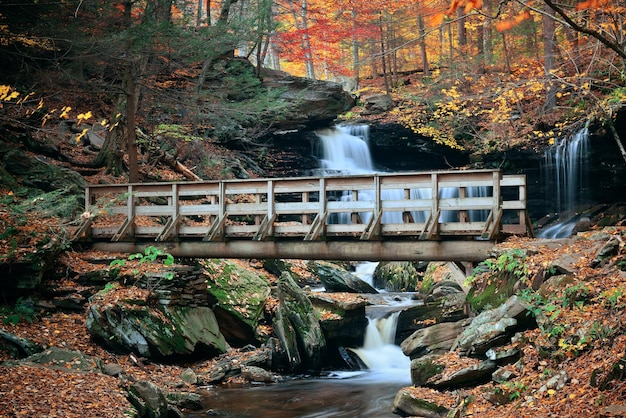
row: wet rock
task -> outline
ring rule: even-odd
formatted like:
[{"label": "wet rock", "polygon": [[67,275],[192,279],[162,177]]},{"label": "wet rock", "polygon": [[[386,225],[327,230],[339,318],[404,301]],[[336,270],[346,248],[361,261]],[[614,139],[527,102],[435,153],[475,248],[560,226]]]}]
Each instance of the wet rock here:
[{"label": "wet rock", "polygon": [[398,316],[397,329],[397,339],[399,343],[418,330],[429,326],[434,323],[455,322],[467,318],[467,312],[465,308],[465,294],[461,292],[457,292],[433,302],[430,302],[404,309]]},{"label": "wet rock", "polygon": [[273,356],[274,367],[278,369],[282,368],[284,360],[286,370],[297,371],[301,369],[302,363],[302,359],[298,347],[296,331],[288,319],[284,308],[280,307],[273,318],[273,325],[274,331],[280,344],[275,347],[274,351],[277,355]]},{"label": "wet rock", "polygon": [[273,383],[277,381],[276,377],[270,372],[262,368],[255,366],[243,366],[241,370],[241,375],[244,380],[248,382],[255,383]]},{"label": "wet rock", "polygon": [[367,301],[360,298],[353,298],[345,299],[333,298],[326,294],[316,292],[308,294],[308,296],[316,310],[321,313],[330,313],[327,315],[321,315],[320,324],[330,353],[335,352],[342,346],[357,347],[362,345],[366,328],[368,323],[366,316],[366,309]]},{"label": "wet rock", "polygon": [[379,292],[373,287],[364,281],[355,276],[346,270],[335,264],[323,261],[314,261],[309,263],[309,267],[313,273],[319,277],[327,292],[369,293],[375,294]]},{"label": "wet rock", "polygon": [[447,280],[443,280],[434,284],[430,290],[426,298],[426,301],[429,302],[435,301],[450,295],[458,294],[463,294],[462,297],[466,297],[462,287],[455,281]]},{"label": "wet rock", "polygon": [[170,392],[165,395],[168,404],[173,405],[179,408],[196,411],[204,408],[200,395],[196,393],[190,392]]}]

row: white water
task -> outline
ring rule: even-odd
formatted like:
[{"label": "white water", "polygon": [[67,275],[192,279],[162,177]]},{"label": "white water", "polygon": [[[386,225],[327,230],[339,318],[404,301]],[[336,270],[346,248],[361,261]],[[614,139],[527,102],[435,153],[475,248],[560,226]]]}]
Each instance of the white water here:
[{"label": "white water", "polygon": [[[370,174],[376,172],[369,148],[369,127],[365,125],[356,125],[354,126],[339,126],[335,128],[316,132],[320,140],[319,150],[320,156],[320,169],[321,175],[354,174]],[[382,200],[404,200],[404,190],[397,190],[382,190]],[[384,212],[382,218],[382,223],[392,224],[403,222],[401,212]],[[492,191],[486,187],[469,187],[466,194],[470,197],[490,196]],[[432,189],[426,189],[412,189],[410,193],[412,199],[432,199]],[[439,188],[439,196],[443,198],[458,198],[460,192],[459,188],[453,187]],[[351,214],[347,213],[333,214],[330,223],[351,224]],[[468,215],[471,221],[484,221],[488,215],[488,211],[480,210],[470,211]],[[439,222],[451,222],[457,220],[459,214],[455,211],[442,211]],[[361,190],[358,194],[358,201],[372,201],[375,197],[372,190]],[[411,213],[415,222],[422,223],[428,219],[428,211],[416,211]],[[372,214],[368,212],[359,214],[363,222],[367,224]],[[346,192],[339,198],[344,201],[350,201],[354,198],[351,193]]]},{"label": "white water", "polygon": [[587,125],[570,137],[566,137],[557,142],[546,151],[542,167],[543,182],[546,186],[546,200],[553,203],[554,210],[561,216],[571,214],[568,218],[538,232],[537,236],[543,238],[565,238],[571,236],[573,230],[579,219],[578,215],[573,213],[584,197],[587,186],[588,168],[589,130]]},{"label": "white water", "polygon": [[[365,335],[363,347],[351,349],[363,362],[368,368],[369,372],[377,376],[377,379],[392,379],[397,382],[405,382],[410,383],[410,359],[403,354],[399,346],[394,344],[398,316],[401,312],[397,311],[379,318],[368,318],[368,326]],[[343,127],[317,132],[320,142],[320,168],[323,174],[367,174],[375,172],[369,146],[369,127],[365,125]],[[378,263],[367,262],[359,264],[356,268],[355,275],[373,286],[373,275]],[[400,212],[383,214],[382,223],[402,223],[402,216]],[[403,190],[385,190],[382,195],[382,199],[403,199]],[[371,191],[359,191],[358,200],[374,200],[374,195]],[[336,220],[340,223],[350,223],[350,214],[339,214]],[[349,200],[353,198],[351,194],[347,193],[340,197],[344,200]],[[368,221],[370,213],[360,214],[364,222]],[[392,311],[398,302],[389,300],[389,307]]]}]

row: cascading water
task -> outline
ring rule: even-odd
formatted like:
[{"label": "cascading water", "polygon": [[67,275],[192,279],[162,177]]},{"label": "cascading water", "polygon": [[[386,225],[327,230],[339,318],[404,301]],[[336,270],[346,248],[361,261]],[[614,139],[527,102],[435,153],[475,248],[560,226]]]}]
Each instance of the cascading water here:
[{"label": "cascading water", "polygon": [[579,219],[579,215],[571,214],[584,199],[588,186],[587,182],[589,170],[589,131],[587,125],[573,135],[557,142],[546,151],[541,169],[542,175],[542,182],[546,188],[546,201],[551,202],[555,212],[569,218],[564,221],[554,224],[540,231],[537,236],[543,238],[562,238],[569,237]]},{"label": "cascading water", "polygon": [[[320,175],[355,174],[367,174],[376,172],[371,155],[369,145],[369,125],[352,125],[343,126],[316,132],[320,140],[318,149],[320,164]],[[488,187],[469,187],[465,190],[469,197],[489,196],[491,192]],[[402,200],[404,196],[404,190],[382,190],[382,200]],[[432,199],[432,189],[413,189],[410,191],[412,199]],[[382,223],[402,223],[402,214],[398,212],[383,213]],[[439,189],[439,195],[444,198],[458,198],[460,192],[459,188],[449,187]],[[488,211],[480,210],[469,211],[468,215],[471,221],[485,221],[488,215]],[[350,213],[334,214],[331,223],[347,224],[351,223]],[[456,220],[458,215],[455,211],[441,211],[440,222],[447,222]],[[424,211],[412,212],[413,219],[417,222],[425,222],[428,217],[428,212]],[[366,191],[359,191],[358,200],[365,201],[374,200],[373,191]],[[345,192],[339,199],[346,201],[354,199],[351,193]],[[371,216],[369,212],[360,214],[364,223],[368,222]]]}]

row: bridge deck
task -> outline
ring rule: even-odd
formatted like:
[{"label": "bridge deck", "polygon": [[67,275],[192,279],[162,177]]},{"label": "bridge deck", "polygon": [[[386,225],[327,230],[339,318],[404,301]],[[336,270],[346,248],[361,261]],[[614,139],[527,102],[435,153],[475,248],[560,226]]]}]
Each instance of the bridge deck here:
[{"label": "bridge deck", "polygon": [[97,242],[96,248],[118,251],[134,251],[149,243],[162,242],[175,255],[196,257],[378,259],[450,259],[445,254],[463,253],[463,249],[476,248],[481,255],[488,244],[503,233],[532,234],[527,221],[525,175],[504,175],[498,170],[467,170],[346,176],[214,181],[204,182],[154,183],[88,186],[85,192],[87,220],[76,234],[78,238]]}]

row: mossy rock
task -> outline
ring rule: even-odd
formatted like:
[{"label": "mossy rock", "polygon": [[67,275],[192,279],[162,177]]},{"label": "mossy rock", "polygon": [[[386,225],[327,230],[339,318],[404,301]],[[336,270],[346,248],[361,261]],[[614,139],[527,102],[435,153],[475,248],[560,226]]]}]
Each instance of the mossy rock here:
[{"label": "mossy rock", "polygon": [[207,307],[173,306],[158,305],[154,307],[128,303],[105,303],[97,300],[88,308],[86,326],[89,331],[111,348],[121,351],[132,351],[149,358],[159,358],[176,355],[187,355],[201,353],[212,355],[222,353],[228,350],[229,346],[223,336],[213,311]]},{"label": "mossy rock", "polygon": [[231,344],[236,345],[256,344],[260,342],[257,338],[256,330],[263,317],[263,309],[271,290],[268,280],[233,262],[225,260],[212,260],[204,265],[209,274],[208,285],[209,300],[214,305],[214,310],[226,338]]},{"label": "mossy rock", "polygon": [[388,262],[386,263],[380,263],[376,269],[374,276],[374,283],[375,287],[381,289],[381,288],[391,292],[412,292],[416,290],[419,277],[418,273],[414,265],[409,262]]}]

